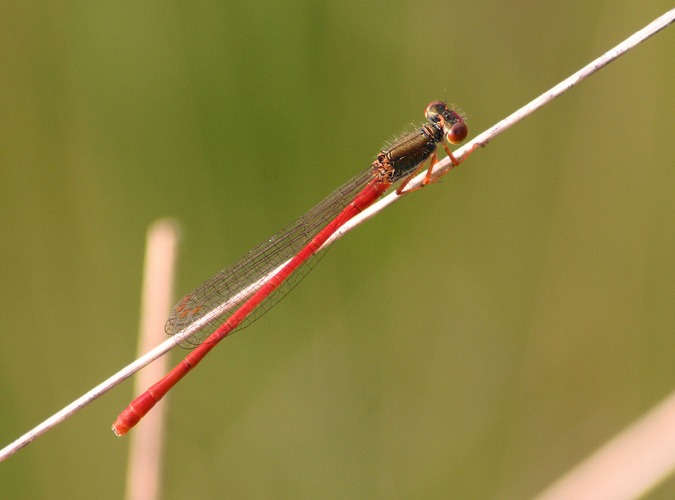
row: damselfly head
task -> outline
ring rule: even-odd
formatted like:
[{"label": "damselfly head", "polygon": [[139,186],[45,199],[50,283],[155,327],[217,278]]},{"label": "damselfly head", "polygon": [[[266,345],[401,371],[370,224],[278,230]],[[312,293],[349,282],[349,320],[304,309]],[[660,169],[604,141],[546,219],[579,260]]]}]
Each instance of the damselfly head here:
[{"label": "damselfly head", "polygon": [[433,123],[438,123],[444,121],[444,112],[448,111],[447,104],[441,101],[434,101],[427,106],[425,110],[425,115],[428,120]]},{"label": "damselfly head", "polygon": [[458,144],[465,140],[468,135],[468,128],[462,115],[451,109],[449,109],[446,103],[441,101],[434,101],[428,105],[425,111],[425,116],[430,122],[442,127],[448,141],[452,144]]}]

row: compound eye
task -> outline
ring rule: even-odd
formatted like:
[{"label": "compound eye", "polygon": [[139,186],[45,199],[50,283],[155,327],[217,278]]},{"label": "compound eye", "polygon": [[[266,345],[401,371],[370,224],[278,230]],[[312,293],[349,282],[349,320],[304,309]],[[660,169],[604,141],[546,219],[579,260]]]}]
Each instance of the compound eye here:
[{"label": "compound eye", "polygon": [[464,141],[468,135],[468,128],[466,124],[462,121],[454,124],[451,128],[447,133],[447,140],[452,144],[458,144]]},{"label": "compound eye", "polygon": [[429,104],[425,110],[425,115],[427,119],[431,122],[436,123],[440,122],[443,118],[443,114],[447,111],[447,106],[444,102],[440,101],[436,101]]}]

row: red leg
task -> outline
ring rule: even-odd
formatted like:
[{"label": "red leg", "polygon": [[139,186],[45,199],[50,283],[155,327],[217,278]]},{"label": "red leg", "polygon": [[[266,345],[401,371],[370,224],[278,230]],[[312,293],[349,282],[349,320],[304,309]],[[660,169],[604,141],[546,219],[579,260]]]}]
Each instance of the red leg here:
[{"label": "red leg", "polygon": [[464,156],[460,161],[455,157],[446,143],[442,143],[443,147],[447,155],[450,159],[452,166],[447,170],[438,175],[431,181],[431,170],[429,170],[425,178],[424,183],[425,185],[429,183],[436,182],[442,177],[448,173],[454,168],[458,166],[466,160],[478,147],[482,147],[482,144],[477,143],[473,145],[470,149]]},{"label": "red leg", "polygon": [[416,191],[429,184],[437,181],[451,170],[465,161],[478,147],[482,147],[483,145],[479,143],[474,144],[461,160],[459,160],[455,157],[446,143],[442,143],[443,147],[447,155],[450,159],[452,165],[449,169],[433,178],[432,180],[433,168],[438,162],[437,154],[433,153],[429,161],[429,166],[425,177],[421,185],[415,187],[404,191],[405,188],[412,178],[416,176],[421,170],[424,164],[424,162],[400,184],[396,191],[397,195],[406,194]]}]

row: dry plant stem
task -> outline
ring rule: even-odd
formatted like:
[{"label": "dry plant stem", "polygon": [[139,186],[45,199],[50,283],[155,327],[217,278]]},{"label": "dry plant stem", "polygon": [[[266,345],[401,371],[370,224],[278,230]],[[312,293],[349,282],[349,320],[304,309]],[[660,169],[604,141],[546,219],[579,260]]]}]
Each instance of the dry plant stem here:
[{"label": "dry plant stem", "polygon": [[[177,225],[173,220],[163,219],[152,224],[147,232],[142,296],[141,321],[139,334],[138,353],[140,355],[165,339],[164,324],[167,316],[173,304],[173,295],[176,257],[179,233]],[[125,499],[130,500],[150,500],[160,498],[162,459],[162,450],[167,399],[157,405],[152,413],[146,417],[146,425],[142,426],[130,437],[129,458],[127,466],[127,478]],[[168,358],[164,357],[138,373],[134,381],[135,392],[140,392],[166,372]]]},{"label": "dry plant stem", "polygon": [[[481,134],[453,153],[460,162],[464,159],[468,152],[479,146],[484,146],[495,137],[521,120],[554,99],[606,65],[671,24],[675,19],[675,9],[672,9],[615,47],[539,97]],[[137,360],[106,380],[0,451],[0,461],[4,460],[42,434],[126,379],[140,369],[164,354],[176,345],[173,338],[167,340]],[[399,195],[393,192],[382,199],[341,227],[326,244],[330,243],[405,195],[405,192]],[[432,179],[452,168],[452,164],[447,157],[437,163],[433,172]],[[412,189],[421,184],[426,174],[422,173],[407,184]],[[275,275],[274,271],[269,274],[268,280]]]},{"label": "dry plant stem", "polygon": [[586,500],[609,498],[616,500],[626,500],[641,497],[656,486],[670,474],[675,466],[675,391],[649,412],[616,436],[596,452],[575,467],[538,496],[536,500],[563,500],[567,499]]},{"label": "dry plant stem", "polygon": [[[675,8],[667,12],[607,52],[547,91],[453,152],[455,158],[460,162],[477,147],[484,146],[497,136],[523,119],[561,95],[602,68],[671,24],[675,21]],[[387,206],[399,200],[406,192],[398,195],[394,192],[381,199],[359,215],[349,221],[326,243],[327,245],[364,221],[373,216]],[[436,164],[431,178],[432,181],[453,168],[452,161],[447,157]],[[408,183],[407,190],[411,190],[422,185],[426,174],[422,173]]]}]

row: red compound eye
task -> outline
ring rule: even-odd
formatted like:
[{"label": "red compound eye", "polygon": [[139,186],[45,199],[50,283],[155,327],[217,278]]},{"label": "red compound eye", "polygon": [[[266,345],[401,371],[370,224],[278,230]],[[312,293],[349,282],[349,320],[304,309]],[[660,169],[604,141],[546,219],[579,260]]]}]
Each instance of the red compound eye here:
[{"label": "red compound eye", "polygon": [[458,144],[465,140],[468,135],[468,128],[466,124],[462,121],[454,124],[451,128],[447,133],[447,140],[452,144]]}]

